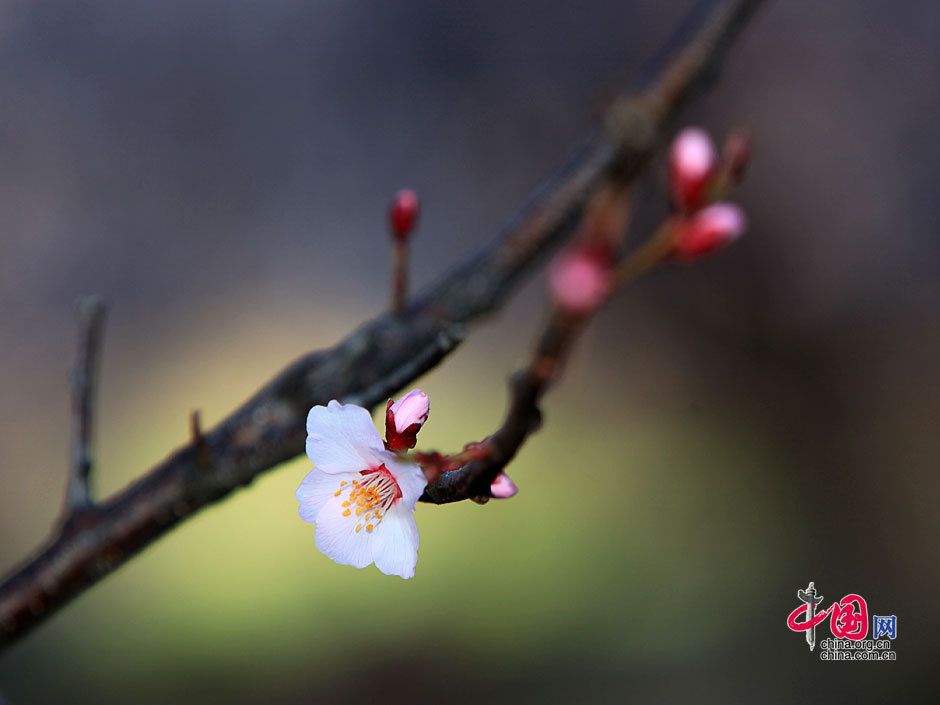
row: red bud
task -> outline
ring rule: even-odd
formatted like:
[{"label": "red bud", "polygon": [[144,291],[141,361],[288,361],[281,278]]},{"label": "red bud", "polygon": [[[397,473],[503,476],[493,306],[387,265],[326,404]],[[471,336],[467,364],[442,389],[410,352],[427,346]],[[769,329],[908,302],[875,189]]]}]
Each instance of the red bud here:
[{"label": "red bud", "polygon": [[416,224],[420,208],[420,203],[417,195],[413,190],[403,189],[396,194],[390,206],[389,213],[389,221],[392,232],[395,238],[401,240],[407,239]]},{"label": "red bud", "polygon": [[735,204],[721,202],[709,206],[697,212],[682,224],[673,249],[677,259],[690,260],[706,255],[738,238],[746,228],[747,220],[743,210]]},{"label": "red bud", "polygon": [[669,168],[670,188],[673,200],[678,207],[684,209],[693,209],[701,206],[706,196],[707,187],[717,168],[717,154],[713,143],[707,132],[699,128],[686,128],[679,133],[673,141],[669,155]]}]

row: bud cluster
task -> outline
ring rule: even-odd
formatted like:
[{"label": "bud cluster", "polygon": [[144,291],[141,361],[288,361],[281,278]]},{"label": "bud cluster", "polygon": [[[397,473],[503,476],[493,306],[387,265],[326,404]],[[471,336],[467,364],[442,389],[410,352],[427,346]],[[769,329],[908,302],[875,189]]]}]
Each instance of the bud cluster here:
[{"label": "bud cluster", "polygon": [[672,253],[679,260],[692,260],[712,252],[737,239],[747,227],[747,218],[742,209],[735,204],[719,200],[740,182],[750,155],[751,144],[748,136],[740,132],[733,133],[726,141],[720,157],[709,135],[703,129],[692,127],[681,131],[674,140],[669,151],[669,182],[671,198],[678,212],[679,224]]}]

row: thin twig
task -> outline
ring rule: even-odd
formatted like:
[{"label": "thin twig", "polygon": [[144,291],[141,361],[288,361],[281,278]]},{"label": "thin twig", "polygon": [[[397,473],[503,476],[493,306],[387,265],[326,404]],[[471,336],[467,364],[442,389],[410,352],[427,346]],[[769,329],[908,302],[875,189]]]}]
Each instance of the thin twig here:
[{"label": "thin twig", "polygon": [[65,515],[66,519],[91,506],[92,501],[89,483],[93,464],[91,448],[92,440],[94,394],[99,366],[100,348],[106,314],[106,309],[102,300],[96,297],[89,297],[81,302],[79,309],[79,340],[76,363],[71,375],[72,393],[71,445]]},{"label": "thin twig", "polygon": [[[122,491],[100,503],[80,527],[64,527],[52,534],[44,548],[9,575],[0,587],[0,648],[7,646],[191,514],[253,481],[258,475],[304,451],[304,420],[309,407],[336,399],[352,399],[369,408],[387,400],[388,394],[432,368],[461,342],[454,329],[498,308],[531,270],[576,229],[586,204],[598,189],[614,180],[624,183],[635,177],[649,160],[666,125],[695,86],[713,65],[760,0],[711,0],[717,9],[659,76],[658,82],[638,99],[619,101],[609,115],[607,137],[593,140],[527,201],[481,251],[416,299],[399,315],[382,314],[332,349],[306,355],[289,366],[217,426],[202,435],[212,464],[206,469],[194,444],[186,444]],[[464,492],[455,500],[473,496]]]},{"label": "thin twig", "polygon": [[[554,310],[539,336],[535,351],[529,364],[510,379],[510,405],[504,420],[496,432],[479,443],[469,444],[459,453],[447,457],[437,453],[416,453],[415,458],[431,481],[421,499],[429,503],[442,504],[469,499],[482,503],[491,496],[491,484],[514,457],[524,443],[541,425],[540,400],[563,371],[569,353],[585,324],[616,291],[623,288],[667,258],[672,249],[675,229],[672,217],[667,217],[661,226],[637,249],[620,260],[614,269],[611,293],[592,311],[581,316]],[[618,232],[606,233],[608,240],[617,238]],[[610,226],[618,225],[616,219],[611,219]],[[586,240],[593,233],[586,233],[581,237]],[[612,201],[605,207],[617,207]]]},{"label": "thin twig", "polygon": [[409,250],[410,244],[407,238],[396,238],[393,244],[393,259],[391,307],[392,311],[398,313],[402,312],[407,304],[410,254]]},{"label": "thin twig", "polygon": [[464,500],[490,497],[490,485],[516,454],[527,438],[541,426],[540,400],[560,371],[567,353],[581,328],[583,322],[562,314],[553,315],[541,334],[533,361],[528,367],[516,373],[510,381],[510,404],[504,421],[496,432],[482,442],[475,452],[478,457],[457,470],[443,473],[438,480],[426,488],[422,501],[441,504]]}]

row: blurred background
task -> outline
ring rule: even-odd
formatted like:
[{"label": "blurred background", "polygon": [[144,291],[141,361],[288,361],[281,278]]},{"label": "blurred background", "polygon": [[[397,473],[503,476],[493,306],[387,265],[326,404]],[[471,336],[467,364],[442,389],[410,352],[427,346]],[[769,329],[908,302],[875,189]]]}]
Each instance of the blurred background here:
[{"label": "blurred background", "polygon": [[[694,266],[661,270],[626,292],[594,322],[545,408],[546,424],[509,469],[521,492],[510,501],[417,509],[422,544],[416,577],[409,581],[335,565],[315,549],[312,527],[298,520],[293,492],[310,464],[299,458],[185,523],[0,656],[0,691],[15,705],[34,703],[589,702],[754,702],[915,700],[923,695],[940,642],[937,506],[940,402],[940,246],[936,182],[940,176],[938,3],[771,1],[733,51],[719,86],[684,115],[720,137],[742,124],[755,135],[755,158],[739,198],[751,217],[751,232],[736,246]],[[632,84],[692,2],[249,2],[6,2],[0,3],[0,564],[5,573],[40,544],[61,509],[68,444],[68,370],[75,354],[75,300],[96,291],[111,302],[97,415],[97,489],[103,495],[119,489],[184,441],[191,409],[213,424],[296,355],[332,344],[386,305],[389,256],[384,210],[395,189],[412,186],[424,199],[412,276],[425,285],[481,244],[510,210],[590,132],[605,95]],[[505,407],[505,378],[524,358],[545,311],[544,279],[538,275],[441,367],[420,382],[433,401],[421,444],[447,451],[491,432]],[[898,615],[897,662],[825,664],[785,625],[798,591],[812,579],[828,602],[853,591],[866,597],[872,613]],[[661,209],[664,169],[658,163],[638,200]]]}]

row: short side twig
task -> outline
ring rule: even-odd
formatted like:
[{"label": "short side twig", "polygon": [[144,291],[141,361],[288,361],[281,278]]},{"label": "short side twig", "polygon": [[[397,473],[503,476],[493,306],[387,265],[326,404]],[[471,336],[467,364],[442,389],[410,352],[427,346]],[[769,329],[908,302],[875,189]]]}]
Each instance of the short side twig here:
[{"label": "short side twig", "polygon": [[90,477],[93,465],[91,448],[93,437],[94,396],[99,365],[100,351],[106,313],[106,309],[102,300],[96,297],[89,297],[81,302],[79,309],[79,341],[75,366],[71,374],[72,400],[70,457],[65,514],[66,519],[91,506]]}]

